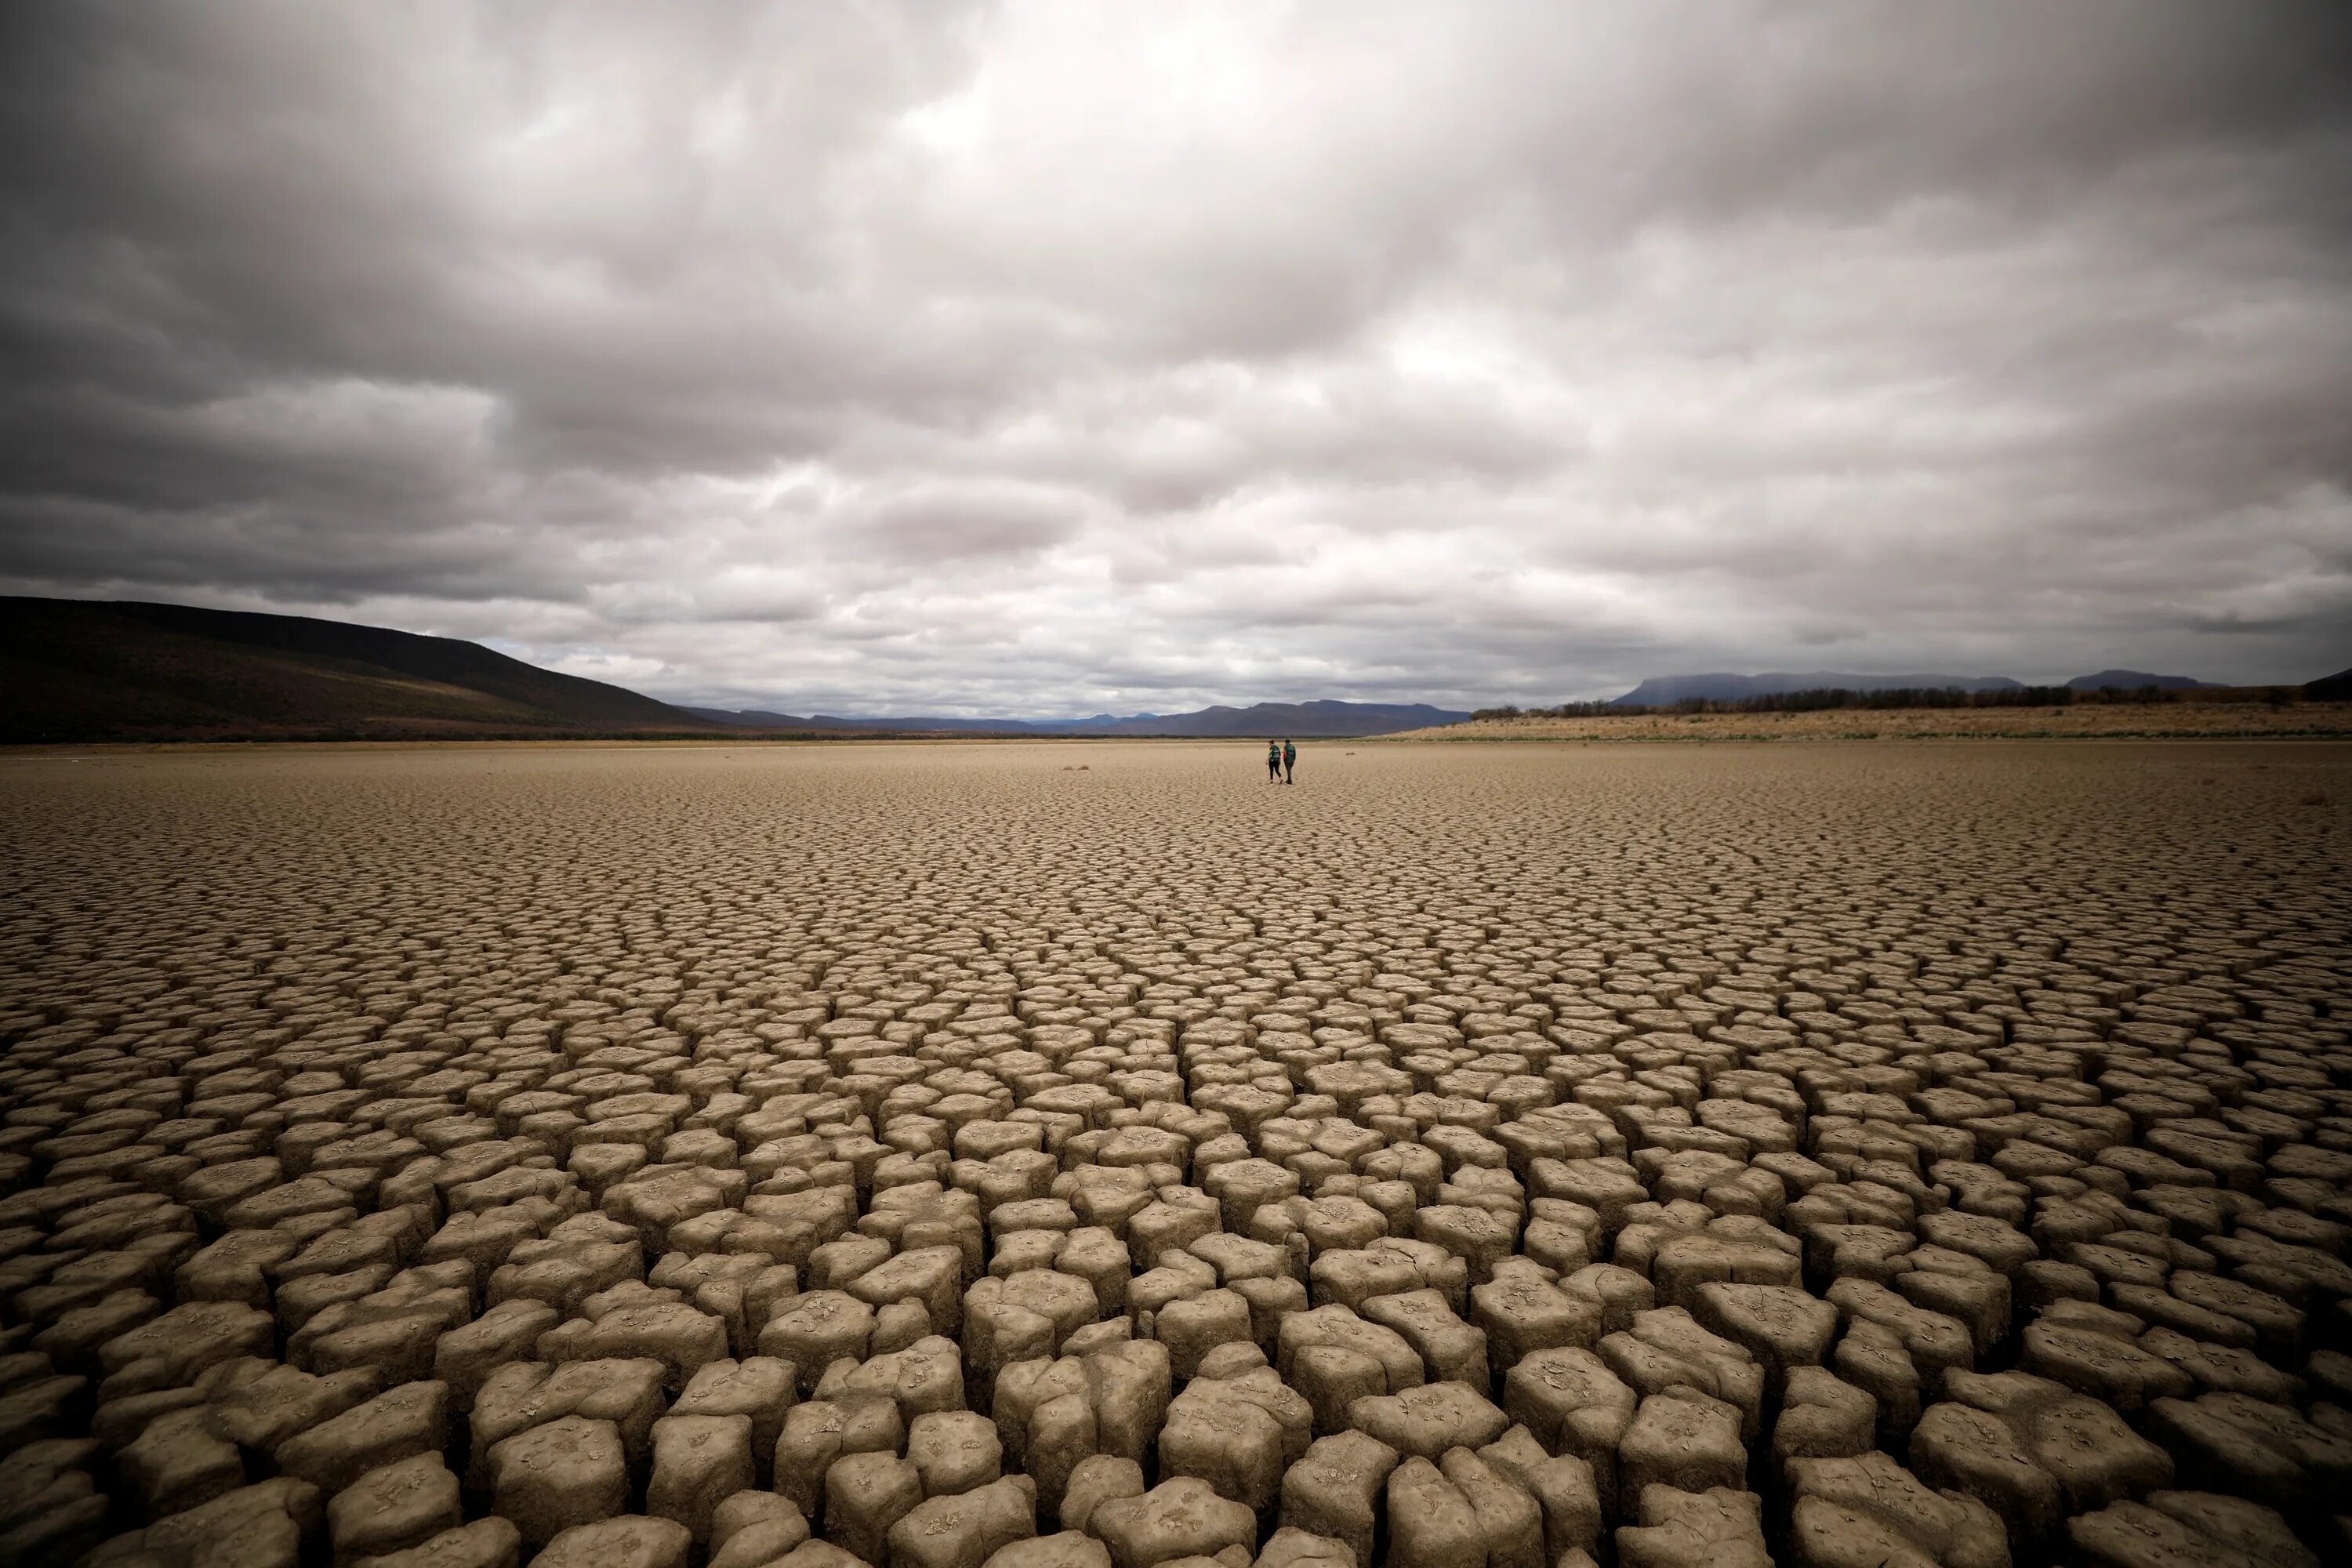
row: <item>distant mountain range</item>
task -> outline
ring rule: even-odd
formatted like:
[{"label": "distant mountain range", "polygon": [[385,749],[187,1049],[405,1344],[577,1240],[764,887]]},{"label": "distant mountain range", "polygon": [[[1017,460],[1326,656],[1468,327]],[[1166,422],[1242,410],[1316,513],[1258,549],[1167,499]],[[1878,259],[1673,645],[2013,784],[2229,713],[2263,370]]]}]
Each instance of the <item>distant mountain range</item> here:
[{"label": "distant mountain range", "polygon": [[[1869,675],[1831,671],[1807,672],[1771,672],[1752,676],[1716,673],[1651,678],[1613,701],[1613,705],[1663,707],[1689,700],[1721,701],[1822,690],[1877,691],[1897,689],[1958,689],[1973,693],[2024,689],[2021,682],[2007,677],[1958,676],[1934,673]],[[2201,689],[2212,684],[2188,677],[2158,675],[2122,669],[2109,669],[2067,680],[2064,686],[2077,691],[2151,687],[2168,689]]]},{"label": "distant mountain range", "polygon": [[1957,689],[1970,692],[2022,689],[2021,682],[2004,677],[1967,677],[1935,674],[1876,676],[1825,671],[1796,673],[1770,672],[1753,676],[1717,673],[1650,678],[1613,702],[1620,706],[1668,706],[1685,700],[1727,700],[1826,689],[1865,691],[1908,689]]},{"label": "distant mountain range", "polygon": [[1370,736],[1458,721],[1469,715],[1423,705],[1360,704],[1335,701],[1213,708],[1184,714],[1050,720],[813,717],[677,707],[616,686],[543,669],[471,642],[310,617],[215,610],[178,605],[0,596],[0,743],[180,740],[468,739],[591,737],[720,736],[734,732],[1171,736]]},{"label": "distant mountain range", "polygon": [[2095,674],[2074,678],[2065,683],[2069,689],[2080,691],[2108,689],[2130,690],[2148,687],[2168,689],[2189,689],[2208,688],[2213,684],[2188,677],[2159,675],[2120,669],[2106,669]]},{"label": "distant mountain range", "polygon": [[1426,704],[1373,704],[1318,700],[1295,704],[1260,703],[1245,709],[1214,706],[1190,713],[1124,720],[1106,732],[1114,734],[1213,737],[1274,735],[1342,737],[1380,735],[1468,721],[1469,712],[1442,710]]},{"label": "distant mountain range", "polygon": [[1285,735],[1332,738],[1372,736],[1463,721],[1471,715],[1423,704],[1372,704],[1321,700],[1293,704],[1263,703],[1245,708],[1217,706],[1181,714],[1097,715],[1087,719],[978,720],[935,717],[876,718],[799,717],[764,710],[686,710],[698,718],[734,726],[854,731],[881,731],[1041,735],[1221,738]]}]

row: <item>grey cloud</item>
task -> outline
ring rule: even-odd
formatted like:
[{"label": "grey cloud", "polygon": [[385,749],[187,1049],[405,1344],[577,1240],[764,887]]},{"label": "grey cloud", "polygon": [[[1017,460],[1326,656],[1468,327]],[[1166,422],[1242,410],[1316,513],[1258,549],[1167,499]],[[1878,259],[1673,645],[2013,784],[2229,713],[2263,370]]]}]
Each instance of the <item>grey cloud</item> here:
[{"label": "grey cloud", "polygon": [[1015,559],[1031,556],[1076,537],[1082,521],[1066,502],[1015,493],[932,489],[890,499],[855,525],[840,547],[846,552],[872,552],[889,563],[967,562],[983,558]]},{"label": "grey cloud", "polygon": [[2232,679],[2298,679],[2342,665],[2352,596],[2352,12],[2306,5],[1841,5],[1071,7],[1039,4],[330,7],[258,1],[173,8],[96,0],[0,12],[0,580],[17,591],[140,595],[319,612],[478,637],[665,694],[800,709],[1076,711],[1323,695],[1552,700],[1694,666],[1768,668],[1834,645],[1842,664],[2066,674],[2121,663]]}]

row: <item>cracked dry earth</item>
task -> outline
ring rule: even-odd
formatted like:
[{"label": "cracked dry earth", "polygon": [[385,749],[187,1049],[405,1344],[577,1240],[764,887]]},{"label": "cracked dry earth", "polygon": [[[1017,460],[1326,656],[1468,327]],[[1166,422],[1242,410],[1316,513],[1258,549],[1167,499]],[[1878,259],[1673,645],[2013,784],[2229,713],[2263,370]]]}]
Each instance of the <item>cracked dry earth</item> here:
[{"label": "cracked dry earth", "polygon": [[1296,788],[1267,787],[1250,744],[316,752],[0,758],[0,1562],[34,1564],[624,1568],[1474,1568],[2310,1564],[2351,1552],[2352,1131],[2345,820],[2352,748],[2055,744],[1631,750],[1309,745]]}]

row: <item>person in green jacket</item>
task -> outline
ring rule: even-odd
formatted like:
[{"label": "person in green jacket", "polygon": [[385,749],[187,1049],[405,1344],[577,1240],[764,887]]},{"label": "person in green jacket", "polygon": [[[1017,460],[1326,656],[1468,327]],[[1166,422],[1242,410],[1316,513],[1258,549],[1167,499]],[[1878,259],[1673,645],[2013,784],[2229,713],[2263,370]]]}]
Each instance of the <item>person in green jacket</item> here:
[{"label": "person in green jacket", "polygon": [[1279,743],[1269,741],[1268,759],[1269,783],[1281,782],[1281,752]]},{"label": "person in green jacket", "polygon": [[1284,783],[1287,784],[1296,782],[1290,775],[1295,765],[1297,748],[1290,739],[1285,738],[1281,747],[1281,758],[1285,775]]}]

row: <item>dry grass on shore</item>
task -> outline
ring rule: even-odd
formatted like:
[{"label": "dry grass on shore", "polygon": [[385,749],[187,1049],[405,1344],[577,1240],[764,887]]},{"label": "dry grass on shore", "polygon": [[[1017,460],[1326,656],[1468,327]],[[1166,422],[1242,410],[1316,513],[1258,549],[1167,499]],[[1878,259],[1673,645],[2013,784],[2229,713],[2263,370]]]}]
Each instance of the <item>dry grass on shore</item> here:
[{"label": "dry grass on shore", "polygon": [[2161,738],[2352,738],[2352,702],[2295,702],[2284,704],[2169,701],[2156,703],[2086,703],[2060,708],[1842,709],[1806,712],[1656,713],[1566,718],[1543,716],[1483,720],[1400,733],[1385,740],[1423,742],[1495,741],[1724,742],[1948,738],[2085,739]]}]

